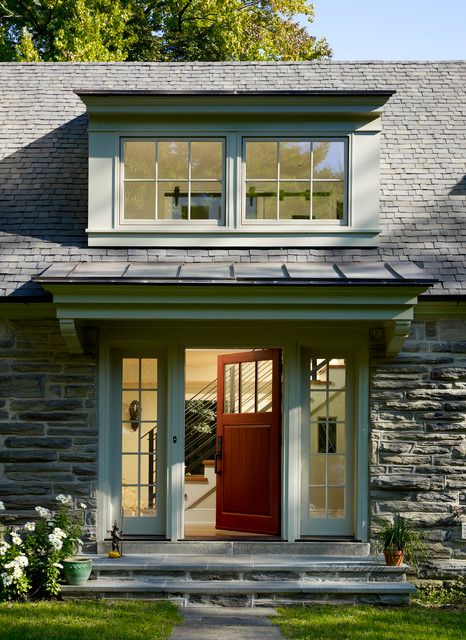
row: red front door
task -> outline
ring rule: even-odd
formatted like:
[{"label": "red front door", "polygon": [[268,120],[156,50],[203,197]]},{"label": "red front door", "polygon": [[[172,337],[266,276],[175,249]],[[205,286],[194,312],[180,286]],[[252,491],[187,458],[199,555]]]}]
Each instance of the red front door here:
[{"label": "red front door", "polygon": [[216,525],[218,529],[275,535],[280,534],[280,468],[281,400],[280,350],[273,349],[218,356],[217,425],[216,460],[217,485],[216,496]]}]

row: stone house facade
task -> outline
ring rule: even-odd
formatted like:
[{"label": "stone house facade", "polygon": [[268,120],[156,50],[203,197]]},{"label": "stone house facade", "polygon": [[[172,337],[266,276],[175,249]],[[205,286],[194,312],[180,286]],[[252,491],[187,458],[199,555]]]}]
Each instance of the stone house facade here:
[{"label": "stone house facade", "polygon": [[[121,448],[114,452],[112,430],[126,417],[112,412],[125,388],[111,353],[135,360],[158,358],[161,396],[157,469],[160,521],[133,534],[183,540],[184,451],[169,447],[184,444],[183,349],[283,349],[282,436],[277,537],[286,540],[370,540],[381,523],[399,513],[424,530],[430,553],[423,570],[429,575],[453,576],[463,571],[466,557],[466,329],[464,240],[466,233],[464,63],[321,63],[39,64],[0,64],[0,242],[1,284],[0,327],[0,494],[13,521],[23,522],[37,503],[50,508],[57,493],[69,493],[89,503],[86,526],[89,549],[101,542],[112,519],[124,518],[124,497],[107,498],[122,489]],[[371,122],[382,122],[376,134],[380,149],[376,189],[378,221],[346,239],[327,229],[322,240],[317,229],[285,230],[279,239],[261,228],[229,230],[222,242],[209,228],[192,241],[189,230],[152,231],[103,229],[104,208],[111,209],[98,137],[117,132],[125,139],[162,140],[160,121],[169,130],[168,117],[184,123],[172,140],[205,140],[210,124],[205,111],[213,98],[221,126],[242,109],[275,121],[264,134],[248,133],[246,138],[284,140],[316,143],[343,139],[341,108],[367,128],[348,146],[346,161],[357,166],[358,140],[372,137]],[[329,449],[334,426],[343,421],[329,399],[329,384],[312,369],[314,361],[347,366],[346,405],[354,413],[354,441],[348,436],[346,453]],[[327,481],[315,486],[327,495],[325,526],[315,526],[318,508],[299,465],[339,452],[346,479],[332,486],[327,459]],[[313,382],[327,392],[326,430],[327,446],[310,454],[300,433],[307,428],[307,398]],[[362,177],[355,174],[345,206],[356,225],[357,207],[349,198],[373,198],[359,193]],[[339,505],[331,515],[331,501],[344,494],[346,521],[337,527]],[[202,130],[189,131],[186,108],[191,120],[202,119]],[[328,110],[333,114],[331,128],[318,129]],[[300,397],[293,395],[305,378],[308,387]],[[287,118],[302,124],[291,132],[286,129]],[[254,534],[244,517],[236,526]],[[138,480],[133,483],[142,497],[141,461]],[[161,114],[167,99],[175,115]],[[223,136],[220,124],[209,135]],[[332,268],[332,276],[315,273]],[[107,204],[95,204],[100,193]],[[296,100],[306,116],[297,114]],[[228,276],[217,274],[227,266]]]}]

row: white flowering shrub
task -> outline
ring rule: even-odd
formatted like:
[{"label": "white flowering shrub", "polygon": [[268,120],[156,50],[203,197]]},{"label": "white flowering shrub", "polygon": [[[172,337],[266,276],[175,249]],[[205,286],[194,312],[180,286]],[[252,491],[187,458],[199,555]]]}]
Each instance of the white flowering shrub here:
[{"label": "white flowering shrub", "polygon": [[[60,590],[60,572],[62,568],[61,561],[76,554],[81,544],[85,505],[81,502],[74,509],[74,499],[69,495],[56,495],[57,510],[51,511],[40,506],[36,506],[37,520],[26,522],[22,527],[0,527],[0,601],[33,597],[48,597],[57,595]],[[0,500],[0,515],[5,508],[4,503]]]}]

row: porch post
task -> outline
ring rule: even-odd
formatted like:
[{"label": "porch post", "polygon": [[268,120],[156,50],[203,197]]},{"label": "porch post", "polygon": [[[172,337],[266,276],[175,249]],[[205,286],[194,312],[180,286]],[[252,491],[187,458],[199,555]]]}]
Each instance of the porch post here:
[{"label": "porch post", "polygon": [[184,529],[184,451],[185,447],[184,440],[184,348],[178,344],[171,344],[168,349],[167,368],[167,501],[167,526],[166,535],[171,541],[175,541],[183,537]]},{"label": "porch post", "polygon": [[302,386],[300,378],[300,352],[298,343],[293,343],[284,347],[283,352],[283,436],[282,465],[283,469],[282,518],[282,537],[291,542],[300,537],[300,517],[301,437],[300,431],[301,421],[301,402],[300,391]]}]

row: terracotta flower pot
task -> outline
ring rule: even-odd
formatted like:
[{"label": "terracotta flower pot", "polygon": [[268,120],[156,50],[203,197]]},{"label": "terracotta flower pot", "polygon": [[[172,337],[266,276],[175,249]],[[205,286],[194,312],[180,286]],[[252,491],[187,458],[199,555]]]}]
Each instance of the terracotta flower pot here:
[{"label": "terracotta flower pot", "polygon": [[387,566],[399,566],[403,563],[404,559],[404,551],[396,550],[398,551],[390,551],[384,550],[384,554]]},{"label": "terracotta flower pot", "polygon": [[62,561],[63,569],[63,573],[67,583],[71,585],[82,585],[86,583],[92,571],[92,560],[85,558],[69,558]]}]

